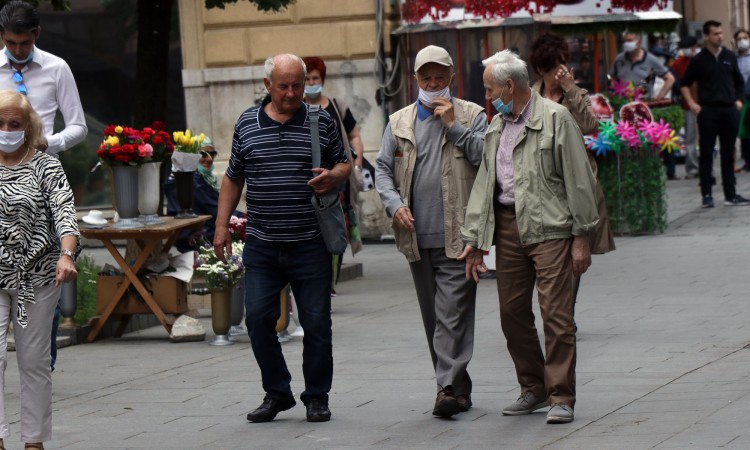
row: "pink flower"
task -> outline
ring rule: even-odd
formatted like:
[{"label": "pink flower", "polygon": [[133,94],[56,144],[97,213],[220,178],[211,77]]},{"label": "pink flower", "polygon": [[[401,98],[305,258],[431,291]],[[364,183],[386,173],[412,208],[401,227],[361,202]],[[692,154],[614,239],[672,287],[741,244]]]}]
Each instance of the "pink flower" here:
[{"label": "pink flower", "polygon": [[153,154],[153,148],[150,144],[146,143],[147,144],[143,144],[138,147],[139,156],[143,158],[148,158],[152,156]]}]

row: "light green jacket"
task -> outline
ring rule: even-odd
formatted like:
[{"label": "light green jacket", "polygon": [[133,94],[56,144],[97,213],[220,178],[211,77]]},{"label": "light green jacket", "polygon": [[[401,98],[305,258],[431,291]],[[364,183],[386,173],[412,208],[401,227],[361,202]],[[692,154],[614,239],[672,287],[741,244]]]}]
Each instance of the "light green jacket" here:
[{"label": "light green jacket", "polygon": [[[549,240],[566,238],[587,234],[599,221],[595,197],[596,180],[587,159],[582,135],[573,118],[565,107],[543,98],[536,92],[532,92],[531,116],[518,138],[512,155],[516,218],[522,245],[529,245]],[[483,157],[469,200],[464,224],[461,230],[465,243],[479,249],[489,250],[492,244],[495,227],[494,205],[498,192],[496,174],[496,154],[505,122],[498,113],[492,120],[486,134]]]}]

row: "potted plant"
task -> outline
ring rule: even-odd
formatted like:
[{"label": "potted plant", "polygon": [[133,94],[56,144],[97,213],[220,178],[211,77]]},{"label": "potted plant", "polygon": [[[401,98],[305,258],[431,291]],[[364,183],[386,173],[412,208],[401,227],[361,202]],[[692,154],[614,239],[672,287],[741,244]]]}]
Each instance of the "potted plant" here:
[{"label": "potted plant", "polygon": [[232,344],[228,337],[228,332],[231,324],[230,320],[231,296],[232,288],[241,281],[244,274],[244,266],[242,262],[242,253],[245,245],[240,242],[232,242],[232,256],[226,255],[226,263],[219,260],[212,247],[203,247],[199,250],[195,265],[195,274],[204,278],[211,292],[212,325],[216,338],[209,344],[214,345],[228,345]]},{"label": "potted plant", "polygon": [[164,222],[159,217],[158,213],[160,196],[160,169],[162,162],[170,158],[174,150],[174,145],[169,134],[165,131],[163,122],[153,121],[150,127],[146,127],[141,130],[141,136],[144,146],[150,147],[147,152],[151,154],[144,158],[139,168],[139,193],[138,206],[140,214],[138,220],[145,224],[155,224]]},{"label": "potted plant", "polygon": [[113,226],[117,228],[138,228],[142,225],[135,219],[138,214],[138,166],[151,157],[153,153],[153,148],[144,142],[140,131],[132,128],[118,125],[109,125],[104,130],[104,139],[97,150],[97,154],[102,164],[112,170],[115,196],[115,206],[120,220]]}]

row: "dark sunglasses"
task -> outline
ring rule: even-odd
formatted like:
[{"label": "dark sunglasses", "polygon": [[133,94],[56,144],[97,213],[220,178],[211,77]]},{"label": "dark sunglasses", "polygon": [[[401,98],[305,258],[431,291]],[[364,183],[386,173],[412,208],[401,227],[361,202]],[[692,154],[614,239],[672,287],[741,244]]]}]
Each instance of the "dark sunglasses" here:
[{"label": "dark sunglasses", "polygon": [[14,71],[14,72],[12,76],[12,80],[17,83],[16,90],[18,92],[24,95],[28,95],[28,91],[26,86],[23,81],[23,76],[21,72],[19,71]]},{"label": "dark sunglasses", "polygon": [[205,157],[206,156],[210,156],[213,160],[217,155],[217,151],[211,151],[205,152],[207,151],[201,151],[200,154]]}]

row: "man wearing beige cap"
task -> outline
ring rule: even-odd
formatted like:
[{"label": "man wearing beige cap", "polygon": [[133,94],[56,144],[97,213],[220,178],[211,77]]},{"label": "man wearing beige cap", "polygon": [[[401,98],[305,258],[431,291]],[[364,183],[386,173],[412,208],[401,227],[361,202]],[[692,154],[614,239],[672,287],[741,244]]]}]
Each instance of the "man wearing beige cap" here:
[{"label": "man wearing beige cap", "polygon": [[466,369],[473,352],[476,282],[466,279],[464,264],[456,259],[464,249],[460,231],[469,196],[482,156],[487,117],[481,106],[450,96],[454,78],[453,61],[445,49],[430,45],[418,52],[415,61],[415,78],[419,88],[418,100],[390,116],[377,159],[375,184],[393,224],[397,247],[405,255],[411,270],[436,377],[438,392],[433,414],[442,417],[450,417],[471,407],[472,382]]}]

